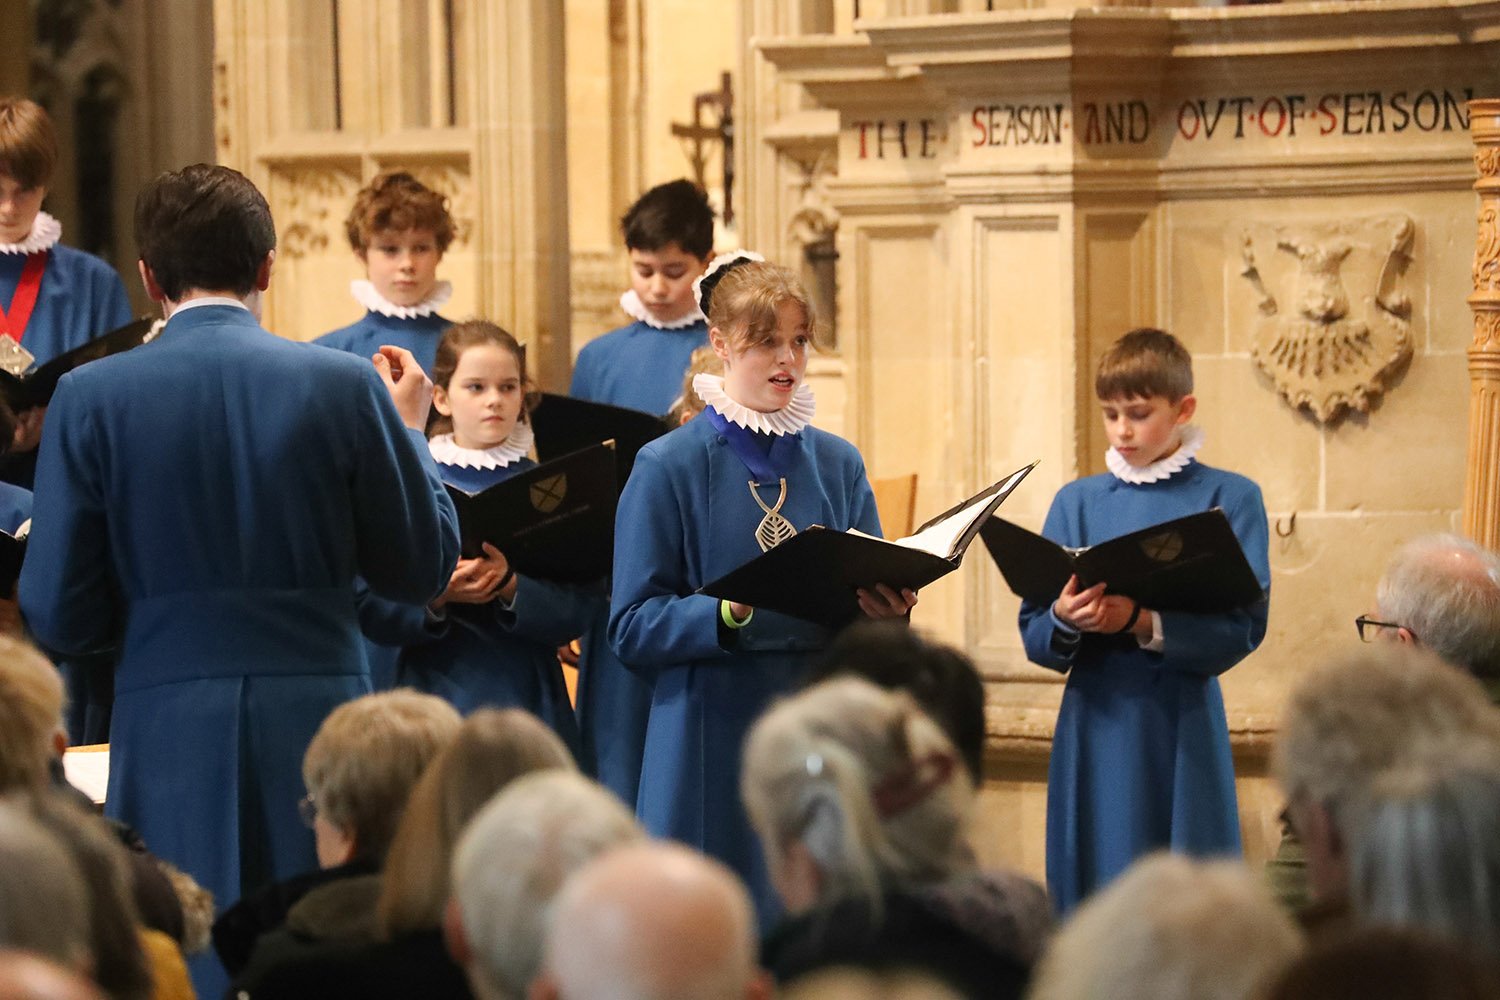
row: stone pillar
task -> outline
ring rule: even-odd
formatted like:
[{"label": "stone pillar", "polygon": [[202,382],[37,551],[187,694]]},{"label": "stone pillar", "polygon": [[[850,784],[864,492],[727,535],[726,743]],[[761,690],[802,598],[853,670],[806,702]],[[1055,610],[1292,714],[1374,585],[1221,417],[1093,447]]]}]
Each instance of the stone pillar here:
[{"label": "stone pillar", "polygon": [[476,3],[473,13],[477,50],[490,71],[482,75],[475,102],[476,191],[480,217],[487,222],[476,234],[481,296],[493,315],[530,346],[533,377],[551,390],[564,390],[569,372],[569,257],[563,7],[552,0],[508,0],[504,3]]},{"label": "stone pillar", "polygon": [[1474,186],[1480,197],[1473,275],[1474,290],[1468,301],[1474,313],[1474,338],[1468,353],[1471,390],[1467,474],[1463,525],[1465,534],[1491,549],[1500,544],[1500,99],[1469,101],[1478,180]]}]

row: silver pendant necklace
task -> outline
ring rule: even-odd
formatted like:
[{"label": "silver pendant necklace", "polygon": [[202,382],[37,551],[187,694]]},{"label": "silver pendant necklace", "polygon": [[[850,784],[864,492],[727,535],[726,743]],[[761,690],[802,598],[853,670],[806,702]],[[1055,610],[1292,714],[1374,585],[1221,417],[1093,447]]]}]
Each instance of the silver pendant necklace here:
[{"label": "silver pendant necklace", "polygon": [[768,551],[795,535],[797,529],[783,516],[779,512],[786,499],[787,493],[786,478],[779,479],[780,494],[774,506],[769,508],[759,496],[756,482],[750,480],[749,487],[752,496],[764,514],[755,531],[756,541],[763,552]]}]

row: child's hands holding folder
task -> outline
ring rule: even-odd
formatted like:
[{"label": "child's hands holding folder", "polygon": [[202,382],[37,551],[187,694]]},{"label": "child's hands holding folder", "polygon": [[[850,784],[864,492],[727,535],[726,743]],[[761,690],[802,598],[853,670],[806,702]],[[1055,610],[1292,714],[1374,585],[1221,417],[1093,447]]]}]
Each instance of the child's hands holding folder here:
[{"label": "child's hands holding folder", "polygon": [[1071,575],[1052,608],[1059,619],[1082,632],[1113,634],[1140,627],[1140,621],[1145,620],[1149,638],[1150,617],[1140,613],[1137,603],[1128,597],[1105,594],[1107,583],[1101,582],[1080,591],[1077,575]]},{"label": "child's hands holding folder", "polygon": [[509,601],[513,599],[516,587],[515,576],[503,554],[491,544],[483,543],[484,556],[459,560],[446,590],[432,605],[435,609],[447,603],[484,604],[499,598]]},{"label": "child's hands holding folder", "polygon": [[909,589],[896,590],[884,584],[878,584],[872,589],[861,588],[856,591],[860,607],[864,614],[871,619],[903,618],[908,614],[918,601],[917,591]]}]

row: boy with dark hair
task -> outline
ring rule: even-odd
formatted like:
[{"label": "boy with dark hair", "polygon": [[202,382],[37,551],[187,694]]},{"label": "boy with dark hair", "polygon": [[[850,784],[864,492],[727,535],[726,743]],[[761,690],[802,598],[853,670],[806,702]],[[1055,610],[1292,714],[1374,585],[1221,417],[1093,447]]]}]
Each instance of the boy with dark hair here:
[{"label": "boy with dark hair", "polygon": [[[578,356],[570,391],[574,397],[664,415],[677,399],[694,351],[708,346],[708,326],[696,302],[693,285],[713,257],[714,214],[703,192],[689,180],[681,179],[650,188],[626,213],[620,223],[630,258],[631,288],[620,297],[621,308],[636,321],[587,343]],[[622,665],[605,639],[606,616],[601,614],[583,638],[577,698],[583,766],[631,806],[635,806],[651,696],[651,684]]]},{"label": "boy with dark hair", "polygon": [[[408,352],[387,347],[376,362],[285,340],[262,330],[255,310],[271,276],[275,232],[266,203],[247,178],[225,167],[198,165],[156,177],[137,200],[136,225],[144,286],[168,319],[160,336],[145,346],[80,367],[59,381],[38,466],[38,505],[20,588],[22,608],[39,642],[68,656],[118,648],[107,812],[133,825],[157,854],[186,870],[224,905],[253,888],[315,866],[314,839],[298,818],[301,755],[324,716],[340,703],[370,691],[354,604],[354,576],[390,599],[423,604],[443,589],[459,555],[456,515],[423,442],[431,386]],[[222,993],[223,975],[200,963],[194,974],[200,996]]]},{"label": "boy with dark hair", "polygon": [[[1068,674],[1050,756],[1047,807],[1047,877],[1055,903],[1064,914],[1143,855],[1161,848],[1197,855],[1238,854],[1241,846],[1233,769],[1225,711],[1217,677],[1257,648],[1266,633],[1267,600],[1228,612],[1207,614],[1148,608],[1107,590],[1107,581],[1082,590],[1074,576],[1050,607],[1023,602],[1019,619],[1024,646],[1031,662]],[[1095,384],[1110,448],[1105,457],[1109,472],[1075,481],[1060,489],[1046,518],[1043,535],[1065,546],[1086,546],[1194,513],[1222,507],[1264,592],[1270,590],[1267,519],[1259,488],[1247,478],[1196,462],[1204,434],[1188,424],[1196,410],[1190,355],[1174,337],[1158,329],[1137,329],[1118,340],[1102,358]]]}]

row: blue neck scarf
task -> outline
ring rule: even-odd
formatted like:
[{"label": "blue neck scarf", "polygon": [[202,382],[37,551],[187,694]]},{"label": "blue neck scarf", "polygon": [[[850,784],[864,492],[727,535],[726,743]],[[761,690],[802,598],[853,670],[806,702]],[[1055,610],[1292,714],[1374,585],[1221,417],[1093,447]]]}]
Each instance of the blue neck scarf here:
[{"label": "blue neck scarf", "polygon": [[730,422],[710,405],[701,412],[716,431],[725,437],[731,449],[744,464],[757,483],[773,483],[785,477],[792,464],[799,446],[800,434],[773,435],[756,432]]}]

